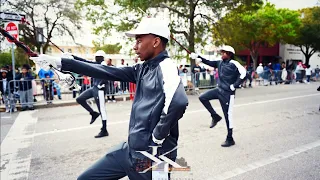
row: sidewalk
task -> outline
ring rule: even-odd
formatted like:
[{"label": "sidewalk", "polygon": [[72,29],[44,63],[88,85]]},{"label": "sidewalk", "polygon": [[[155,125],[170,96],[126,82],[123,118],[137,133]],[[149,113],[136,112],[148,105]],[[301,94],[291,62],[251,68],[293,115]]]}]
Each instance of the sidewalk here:
[{"label": "sidewalk", "polygon": [[[42,96],[41,97],[39,96],[36,97],[37,101],[34,104],[35,109],[49,108],[56,107],[70,106],[74,105],[78,105],[75,98],[74,99],[65,97],[68,95],[72,96],[72,94],[64,94],[62,96],[62,100],[57,99],[56,95],[55,97],[51,104],[49,104],[44,100]],[[116,101],[130,101],[130,95],[126,94],[127,95],[119,95],[115,96]],[[5,112],[5,106],[6,105],[2,104],[0,106],[0,112]],[[94,98],[88,99],[89,103],[95,103],[93,99]],[[16,107],[18,111],[20,110],[21,106],[19,103]],[[63,99],[65,98],[66,100]],[[106,101],[107,103],[107,98]]]}]

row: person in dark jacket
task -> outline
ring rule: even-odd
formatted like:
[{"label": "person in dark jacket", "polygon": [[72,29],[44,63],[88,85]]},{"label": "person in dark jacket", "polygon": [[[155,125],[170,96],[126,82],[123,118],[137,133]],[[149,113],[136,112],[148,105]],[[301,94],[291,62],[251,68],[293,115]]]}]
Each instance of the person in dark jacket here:
[{"label": "person in dark jacket", "polygon": [[[106,81],[106,87],[107,97],[108,103],[113,102],[115,103],[116,101],[115,96],[116,90],[115,85],[115,81]],[[104,65],[109,66],[115,66],[112,63],[112,59],[108,58],[106,62],[105,61],[101,63]],[[110,97],[111,95],[111,99]]]},{"label": "person in dark jacket", "polygon": [[13,80],[9,78],[11,77],[7,77],[8,71],[4,69],[1,69],[0,72],[0,90],[3,102],[5,105],[6,111],[7,113],[12,112],[14,112],[15,106],[14,100],[13,97],[14,87],[13,82],[9,82]]},{"label": "person in dark jacket", "polygon": [[[136,84],[136,92],[132,107],[132,111],[130,117],[128,142],[123,143],[111,150],[95,164],[78,177],[79,180],[98,179],[112,180],[116,179],[120,179],[127,176],[132,180],[146,180],[159,179],[150,171],[140,174],[141,166],[150,164],[150,159],[143,155],[141,151],[151,154],[154,153],[158,155],[168,152],[165,156],[175,162],[177,151],[177,143],[179,135],[178,121],[184,115],[188,102],[187,96],[177,70],[175,63],[170,59],[166,50],[166,45],[170,38],[170,31],[167,23],[160,19],[154,18],[144,18],[135,30],[125,34],[130,37],[135,37],[136,41],[134,48],[135,52],[144,63],[132,66],[119,68],[112,66],[107,66],[76,61],[68,59],[59,59],[45,55],[30,58],[37,63],[47,67],[50,65],[61,67],[61,70],[79,72],[89,76],[108,80],[130,82]],[[150,146],[160,146],[155,153]],[[169,173],[165,172],[162,175],[168,179]]]},{"label": "person in dark jacket", "polygon": [[51,105],[53,98],[53,78],[52,80],[49,73],[45,73],[43,76],[46,78],[42,79],[41,78],[42,85],[43,83],[43,87],[44,89],[43,90],[45,98],[45,99],[49,105],[50,103]]},{"label": "person in dark jacket", "polygon": [[[90,124],[94,123],[95,120],[101,115],[102,122],[102,126],[100,131],[95,137],[95,138],[99,138],[104,137],[109,135],[108,131],[107,130],[107,118],[105,104],[106,84],[106,80],[96,78],[92,78],[92,87],[81,93],[80,95],[76,100],[79,104],[89,112],[91,116],[91,119]],[[95,53],[95,62],[90,62],[96,64],[100,64],[104,62],[105,51],[99,50]],[[87,100],[91,98],[94,98],[98,108],[99,112],[99,113],[95,111],[88,105]]]},{"label": "person in dark jacket", "polygon": [[23,65],[21,71],[21,73],[16,76],[16,80],[19,80],[18,87],[19,85],[19,89],[20,101],[22,109],[20,110],[24,111],[28,109],[30,110],[34,110],[33,103],[33,97],[32,82],[31,82],[34,78],[30,73],[29,71],[30,67],[29,65]]},{"label": "person in dark jacket", "polygon": [[222,118],[212,107],[209,100],[219,99],[225,118],[228,132],[226,140],[221,146],[223,147],[227,147],[231,146],[235,144],[232,133],[233,133],[233,108],[236,88],[239,88],[245,79],[246,77],[246,69],[238,62],[234,60],[235,49],[230,46],[224,46],[221,50],[222,57],[222,61],[210,61],[194,53],[191,53],[190,58],[195,59],[200,58],[203,63],[208,65],[212,67],[218,68],[219,72],[219,83],[217,88],[208,91],[202,94],[199,99],[211,115],[212,118],[210,128],[213,128]]}]

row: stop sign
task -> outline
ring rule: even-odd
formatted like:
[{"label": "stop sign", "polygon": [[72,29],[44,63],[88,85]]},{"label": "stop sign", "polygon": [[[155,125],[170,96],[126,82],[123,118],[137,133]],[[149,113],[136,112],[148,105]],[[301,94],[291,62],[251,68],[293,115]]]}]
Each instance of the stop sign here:
[{"label": "stop sign", "polygon": [[[13,22],[10,22],[5,25],[5,29],[7,32],[18,40],[19,34],[18,28],[17,24]],[[7,41],[11,43],[13,42],[11,40],[7,38]]]}]

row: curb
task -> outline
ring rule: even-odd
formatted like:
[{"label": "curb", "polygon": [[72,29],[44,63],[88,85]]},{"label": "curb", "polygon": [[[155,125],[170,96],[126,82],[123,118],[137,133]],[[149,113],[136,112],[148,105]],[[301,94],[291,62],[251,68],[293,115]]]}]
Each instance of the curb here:
[{"label": "curb", "polygon": [[[53,101],[52,104],[48,104],[44,102],[45,103],[34,104],[34,108],[37,109],[42,109],[49,108],[60,107],[71,106],[78,105],[78,104],[75,100],[73,101],[68,101],[70,102],[62,101]],[[130,97],[128,96],[124,96],[120,97],[115,97],[116,101],[120,102],[123,101],[130,101]],[[5,107],[0,107],[0,112],[5,112]],[[18,105],[16,107],[18,111],[20,111],[22,106]],[[105,99],[106,101],[107,103],[107,99]],[[92,102],[95,103],[95,101]]]}]

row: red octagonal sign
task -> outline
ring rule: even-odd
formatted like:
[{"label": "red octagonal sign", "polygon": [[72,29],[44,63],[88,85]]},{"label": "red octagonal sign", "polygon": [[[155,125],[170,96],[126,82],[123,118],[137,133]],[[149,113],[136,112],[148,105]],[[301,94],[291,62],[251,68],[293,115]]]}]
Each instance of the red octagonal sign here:
[{"label": "red octagonal sign", "polygon": [[[7,32],[18,40],[19,31],[18,30],[18,26],[13,22],[8,22],[10,23],[6,24],[5,29]],[[7,38],[8,42],[12,43],[12,42],[11,40]]]}]

